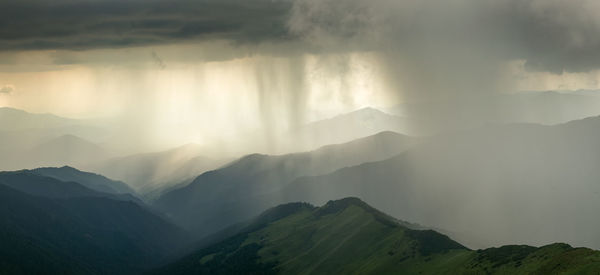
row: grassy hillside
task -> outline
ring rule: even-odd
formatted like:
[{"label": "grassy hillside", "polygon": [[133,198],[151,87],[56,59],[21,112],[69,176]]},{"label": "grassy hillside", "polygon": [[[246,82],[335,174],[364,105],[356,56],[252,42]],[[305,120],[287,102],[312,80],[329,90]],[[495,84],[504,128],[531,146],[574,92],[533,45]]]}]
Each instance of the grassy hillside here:
[{"label": "grassy hillside", "polygon": [[293,203],[277,207],[266,212],[239,234],[195,252],[157,271],[156,274],[354,274],[527,274],[535,273],[546,274],[564,272],[568,274],[587,273],[600,268],[600,253],[586,248],[573,248],[564,244],[556,244],[538,248],[527,246],[508,246],[472,251],[443,235],[431,230],[412,230],[392,218],[372,208],[356,198],[348,198],[337,201],[331,201],[322,207],[316,208],[306,204]]}]

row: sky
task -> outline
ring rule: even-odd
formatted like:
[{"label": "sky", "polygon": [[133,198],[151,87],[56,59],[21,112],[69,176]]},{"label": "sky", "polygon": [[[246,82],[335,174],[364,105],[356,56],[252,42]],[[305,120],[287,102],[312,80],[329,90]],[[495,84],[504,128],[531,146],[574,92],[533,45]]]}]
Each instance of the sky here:
[{"label": "sky", "polygon": [[156,144],[167,146],[189,142],[201,143],[258,129],[268,132],[294,128],[309,122],[364,107],[390,108],[400,103],[441,98],[457,98],[518,91],[600,89],[600,3],[593,0],[446,0],[205,0],[201,1],[167,0],[23,0],[0,2],[0,106],[19,108],[30,112],[49,113],[75,118],[116,118],[125,125],[136,125],[132,131],[152,137]]}]

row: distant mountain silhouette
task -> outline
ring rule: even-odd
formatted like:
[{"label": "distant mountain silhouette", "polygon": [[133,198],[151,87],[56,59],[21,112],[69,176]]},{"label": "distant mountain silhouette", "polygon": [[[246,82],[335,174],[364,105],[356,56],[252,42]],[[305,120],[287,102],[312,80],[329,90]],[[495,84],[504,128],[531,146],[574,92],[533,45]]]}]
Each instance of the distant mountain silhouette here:
[{"label": "distant mountain silhouette", "polygon": [[328,175],[300,178],[270,196],[280,196],[285,201],[305,201],[318,204],[331,199],[355,196],[397,217],[402,217],[426,225],[444,229],[461,242],[474,247],[483,247],[509,243],[521,243],[535,245],[558,241],[595,248],[600,248],[600,238],[597,233],[600,229],[600,221],[594,218],[600,206],[598,180],[600,176],[600,170],[596,167],[600,160],[600,117],[595,117],[554,126],[545,126],[529,124],[490,125],[486,127],[441,135],[424,140],[405,152],[391,159],[344,168]]},{"label": "distant mountain silhouette", "polygon": [[81,166],[93,162],[108,158],[110,155],[105,149],[93,143],[73,135],[63,135],[40,144],[25,153],[28,161],[27,162],[28,168],[50,166],[61,166],[65,165],[76,166]]},{"label": "distant mountain silhouette", "polygon": [[[99,161],[98,157],[104,158],[108,155],[106,151],[100,152],[94,143],[106,137],[106,131],[90,121],[64,118],[50,114],[34,114],[11,108],[0,108],[0,148],[0,170],[13,170],[43,166],[55,166],[83,164],[79,162]],[[84,159],[89,156],[97,157],[94,159]]]},{"label": "distant mountain silhouette", "polygon": [[37,174],[37,173],[24,170],[25,171],[5,172],[0,172],[0,184],[8,186],[14,189],[31,195],[50,198],[63,198],[86,197],[99,197],[110,196],[110,193],[100,193],[75,182],[66,182],[50,177]]},{"label": "distant mountain silhouette", "polygon": [[172,218],[179,224],[200,235],[210,234],[231,224],[245,220],[268,208],[281,203],[281,198],[277,195],[271,196],[275,190],[281,189],[298,177],[324,174],[343,167],[389,158],[405,150],[415,143],[415,139],[392,132],[385,132],[375,135],[343,144],[326,146],[314,151],[275,156],[254,154],[243,157],[222,168],[202,174],[187,186],[169,192],[160,197],[154,205]]},{"label": "distant mountain silhouette", "polygon": [[219,167],[224,162],[202,156],[203,149],[200,145],[189,144],[166,151],[151,153],[139,154],[123,157],[113,158],[92,167],[93,170],[109,177],[121,180],[128,183],[139,192],[145,194],[158,191],[158,195],[163,190],[182,183],[188,184],[196,176],[206,171]]},{"label": "distant mountain silhouette", "polygon": [[[0,184],[8,186],[14,189],[31,195],[52,198],[66,198],[89,197],[99,197],[108,198],[125,201],[132,201],[144,206],[144,203],[131,193],[124,193],[104,192],[85,186],[91,183],[90,178],[79,178],[78,180],[87,183],[83,184],[73,181],[66,181],[42,174],[35,170],[23,170],[11,172],[0,172]],[[81,171],[80,176],[86,176]]]},{"label": "distant mountain silhouette", "polygon": [[453,97],[442,99],[417,102],[408,102],[386,111],[405,117],[411,121],[418,119],[417,123],[412,123],[412,130],[421,135],[430,135],[448,131],[478,127],[491,123],[533,123],[549,125],[564,123],[573,120],[600,115],[600,93],[589,91],[536,91],[534,92],[520,92],[508,94],[483,94],[478,96],[462,97]]},{"label": "distant mountain silhouette", "polygon": [[72,167],[65,166],[58,168],[53,167],[37,168],[30,171],[33,173],[57,179],[63,181],[72,182],[76,182],[96,191],[107,193],[120,194],[130,193],[135,195],[135,191],[129,187],[126,183],[109,179],[101,175],[78,170]]},{"label": "distant mountain silhouette", "polygon": [[50,114],[37,114],[29,113],[25,111],[17,109],[5,107],[0,107],[0,128],[4,131],[14,131],[30,129],[51,128],[56,128],[76,125],[80,123],[78,120],[65,118]]},{"label": "distant mountain silhouette", "polygon": [[412,121],[402,117],[388,114],[384,112],[374,108],[367,107],[330,118],[309,123],[292,133],[294,143],[304,144],[303,150],[311,150],[325,145],[342,143],[376,134],[380,132],[392,131],[413,136],[414,132],[411,128]]},{"label": "distant mountain silhouette", "polygon": [[468,249],[444,235],[431,230],[415,230],[408,227],[356,198],[346,198],[336,201],[330,201],[321,207],[314,207],[305,203],[289,203],[267,210],[233,236],[204,247],[166,266],[156,270],[153,274],[368,274],[521,274],[525,273],[554,274],[560,272],[590,272],[599,268],[598,259],[600,252],[582,248],[572,248],[565,244],[554,244],[539,248],[513,245],[474,251]]}]

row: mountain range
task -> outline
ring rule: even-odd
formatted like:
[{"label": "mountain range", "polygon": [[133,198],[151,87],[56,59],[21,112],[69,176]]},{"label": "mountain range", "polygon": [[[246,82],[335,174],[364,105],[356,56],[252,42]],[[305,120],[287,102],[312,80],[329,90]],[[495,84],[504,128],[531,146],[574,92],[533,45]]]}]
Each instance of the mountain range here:
[{"label": "mountain range", "polygon": [[343,143],[369,136],[382,132],[391,131],[408,135],[414,135],[416,134],[412,129],[413,124],[416,120],[389,114],[375,108],[367,107],[347,113],[342,114],[329,118],[312,122],[305,125],[292,133],[293,139],[292,139],[296,146],[303,145],[300,150],[309,150],[331,144],[336,144]]},{"label": "mountain range", "polygon": [[0,172],[0,183],[14,189],[31,195],[57,199],[85,197],[99,197],[122,201],[131,201],[143,206],[145,205],[135,192],[120,192],[114,190],[115,186],[124,190],[130,190],[127,186],[120,182],[115,182],[101,176],[95,174],[84,172],[68,167],[61,168],[42,168],[31,170],[24,170],[8,172]]},{"label": "mountain range", "polygon": [[386,110],[386,112],[402,117],[411,124],[410,130],[419,135],[429,135],[438,134],[449,130],[466,129],[482,126],[489,123],[531,123],[547,125],[552,125],[564,123],[571,121],[600,115],[600,93],[596,91],[530,91],[523,92],[500,94],[482,94],[478,96],[441,98],[424,101],[408,102]]},{"label": "mountain range", "polygon": [[189,144],[169,150],[152,153],[137,154],[123,157],[112,158],[93,165],[90,169],[97,172],[112,178],[121,180],[127,183],[134,188],[138,192],[152,197],[160,195],[165,190],[183,184],[187,184],[193,180],[193,178],[206,171],[218,168],[224,161],[210,158],[202,156],[203,146],[193,144]]},{"label": "mountain range", "polygon": [[[4,165],[60,166],[0,173],[0,243],[0,274],[136,274],[146,272],[161,274],[259,274],[294,273],[335,274],[357,272],[363,274],[587,274],[600,269],[600,253],[586,248],[574,248],[569,245],[600,248],[598,212],[600,191],[598,184],[600,153],[600,116],[560,124],[496,123],[444,132],[416,138],[388,131],[304,152],[277,155],[251,154],[229,162],[203,156],[204,147],[192,144],[165,151],[113,158],[102,146],[71,134],[28,136],[19,150],[2,147]],[[365,109],[307,126],[305,133],[346,132],[350,135],[317,136],[319,140],[337,141],[392,127],[397,130],[414,124],[405,117],[389,115],[374,109]],[[58,163],[81,163],[89,158],[97,161],[88,165],[95,174]],[[47,124],[65,128],[78,127],[49,115]],[[21,131],[46,131],[42,128],[12,129],[0,134],[9,137]],[[36,152],[17,160],[18,152]],[[555,94],[531,95],[554,98]],[[310,134],[303,136],[299,139],[310,140]]]},{"label": "mountain range", "polygon": [[112,154],[110,150],[97,144],[107,137],[107,131],[98,126],[93,121],[64,118],[51,114],[35,114],[12,108],[0,108],[0,139],[4,141],[0,145],[0,170],[13,170],[27,168],[36,168],[42,166],[61,166],[65,165],[78,166],[106,158]]},{"label": "mountain range", "polygon": [[[355,196],[397,217],[402,217],[443,231],[468,246],[480,248],[510,243],[538,245],[557,241],[600,249],[600,240],[596,233],[600,228],[600,222],[596,222],[595,213],[599,208],[600,187],[595,183],[600,174],[594,165],[600,162],[600,143],[600,116],[553,126],[530,124],[493,124],[469,130],[450,132],[422,139],[410,146],[396,146],[397,150],[389,150],[378,159],[357,158],[355,163],[342,163],[337,160],[325,165],[305,154],[304,164],[292,161],[295,154],[280,156],[250,155],[220,169],[204,173],[187,186],[169,192],[160,197],[154,205],[183,227],[203,235],[212,233],[234,223],[239,222],[277,204],[298,201],[320,204],[332,199]],[[324,170],[311,170],[310,162]],[[340,151],[352,152],[349,146]],[[362,151],[356,156],[366,156]]]},{"label": "mountain range", "polygon": [[445,230],[458,240],[473,247],[485,247],[508,243],[519,243],[538,245],[554,241],[559,241],[582,246],[600,247],[600,239],[596,233],[600,228],[600,223],[594,218],[599,206],[600,187],[597,183],[600,173],[595,167],[600,161],[600,130],[600,116],[553,126],[525,124],[491,125],[483,128],[446,134],[426,139],[403,153],[389,159],[341,169],[327,175],[299,178],[274,195],[282,197],[284,201],[305,201],[318,204],[331,199],[356,196],[392,215]]},{"label": "mountain range", "polygon": [[274,156],[254,154],[243,157],[222,168],[207,172],[199,176],[187,186],[176,189],[164,194],[153,205],[168,215],[177,223],[187,229],[200,235],[209,234],[232,224],[249,218],[268,208],[282,203],[280,196],[269,196],[276,190],[281,189],[298,177],[304,176],[325,174],[347,166],[389,158],[405,150],[414,144],[417,140],[406,136],[391,132],[384,132],[379,134],[343,144],[326,146],[314,151]]},{"label": "mountain range", "polygon": [[57,179],[61,181],[71,182],[75,182],[99,192],[115,194],[135,194],[135,191],[124,182],[112,180],[101,175],[88,172],[81,171],[69,166],[64,166],[59,168],[53,167],[36,168],[30,171],[36,174]]},{"label": "mountain range", "polygon": [[31,129],[54,128],[59,128],[77,125],[81,123],[80,121],[61,117],[51,114],[33,114],[17,109],[5,107],[0,107],[0,129],[7,131],[15,131]]},{"label": "mountain range", "polygon": [[320,208],[304,203],[289,203],[267,210],[234,235],[197,250],[182,258],[157,270],[153,274],[559,274],[587,274],[600,269],[600,252],[582,248],[573,248],[565,244],[554,244],[541,247],[514,245],[473,251],[437,232],[430,230],[414,230],[356,198],[345,198],[340,200],[330,201]]}]

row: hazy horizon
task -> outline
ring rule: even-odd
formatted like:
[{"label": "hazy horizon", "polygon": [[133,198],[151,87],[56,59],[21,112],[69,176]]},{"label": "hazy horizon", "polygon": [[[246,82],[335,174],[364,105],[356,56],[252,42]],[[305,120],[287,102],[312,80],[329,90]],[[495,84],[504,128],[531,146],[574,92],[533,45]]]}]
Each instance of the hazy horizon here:
[{"label": "hazy horizon", "polygon": [[[67,1],[6,3],[2,5],[2,15],[15,25],[1,29],[6,42],[0,49],[0,106],[75,118],[111,118],[112,127],[119,128],[121,140],[131,146],[162,149],[188,143],[211,144],[257,130],[275,148],[281,132],[294,131],[306,123],[365,107],[372,107],[384,110],[403,104],[433,100],[452,101],[452,108],[459,109],[478,107],[477,97],[523,91],[600,89],[599,61],[584,56],[599,47],[594,35],[600,31],[593,12],[597,4],[588,0],[578,0],[578,4],[566,5],[558,1],[481,1],[463,0],[443,1],[379,0],[373,1],[256,0],[252,2],[229,0],[192,3],[174,1],[166,9],[161,1],[146,3],[131,1],[126,4],[110,1],[90,1],[86,3]],[[431,112],[436,106],[421,105],[418,110],[405,111],[404,115],[418,118]],[[459,121],[465,118],[445,115],[444,120]],[[471,112],[468,119],[477,119],[481,112]],[[44,21],[44,29],[34,27]]]}]

